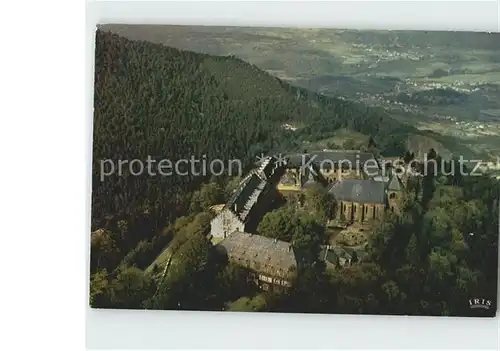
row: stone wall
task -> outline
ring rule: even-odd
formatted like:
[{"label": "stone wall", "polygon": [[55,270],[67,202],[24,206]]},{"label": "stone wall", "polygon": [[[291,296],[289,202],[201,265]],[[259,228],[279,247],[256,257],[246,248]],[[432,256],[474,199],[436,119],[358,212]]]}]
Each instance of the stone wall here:
[{"label": "stone wall", "polygon": [[350,222],[369,222],[382,217],[386,207],[382,204],[363,204],[359,203],[339,201],[336,205],[333,210],[332,217],[337,220],[342,220]]}]

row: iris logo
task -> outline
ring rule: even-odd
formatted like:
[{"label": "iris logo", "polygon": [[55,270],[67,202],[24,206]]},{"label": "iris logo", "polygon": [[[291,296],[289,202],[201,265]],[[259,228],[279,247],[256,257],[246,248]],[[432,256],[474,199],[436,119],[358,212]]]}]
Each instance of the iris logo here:
[{"label": "iris logo", "polygon": [[469,299],[469,307],[472,308],[479,308],[486,309],[486,310],[490,309],[492,304],[491,300],[486,299],[482,298],[476,298],[472,299]]}]

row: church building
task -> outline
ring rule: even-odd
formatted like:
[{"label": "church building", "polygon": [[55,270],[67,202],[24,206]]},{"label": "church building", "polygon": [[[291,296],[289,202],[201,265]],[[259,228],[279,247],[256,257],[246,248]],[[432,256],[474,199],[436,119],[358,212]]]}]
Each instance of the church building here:
[{"label": "church building", "polygon": [[380,182],[371,180],[347,179],[334,183],[328,191],[332,196],[334,200],[334,204],[332,212],[332,218],[341,221],[349,223],[358,222],[369,222],[381,218],[385,211],[387,204],[387,199],[386,190],[384,182]]}]

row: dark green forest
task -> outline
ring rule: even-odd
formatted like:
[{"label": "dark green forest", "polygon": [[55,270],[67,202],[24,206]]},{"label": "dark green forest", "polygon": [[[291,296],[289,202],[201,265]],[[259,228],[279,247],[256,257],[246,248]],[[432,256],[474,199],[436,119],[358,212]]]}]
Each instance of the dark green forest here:
[{"label": "dark green forest", "polygon": [[[439,174],[416,179],[407,192],[405,210],[401,216],[389,216],[378,228],[370,245],[370,257],[361,264],[339,271],[327,272],[315,254],[323,240],[324,210],[321,194],[309,194],[315,215],[296,213],[284,209],[265,220],[261,235],[266,235],[266,224],[276,236],[275,221],[294,224],[293,233],[281,233],[293,237],[299,249],[305,252],[303,267],[293,290],[284,294],[259,293],[247,283],[245,270],[219,261],[206,237],[211,217],[208,207],[226,201],[238,180],[225,176],[163,176],[116,174],[100,179],[101,160],[165,159],[176,160],[206,155],[207,159],[241,159],[246,171],[251,168],[257,155],[285,151],[300,151],[308,144],[334,135],[337,129],[346,128],[371,136],[384,156],[397,156],[406,153],[406,137],[418,131],[396,121],[382,111],[351,102],[324,96],[292,86],[235,57],[218,57],[183,51],[147,42],[133,41],[99,30],[96,34],[92,183],[91,254],[91,306],[100,308],[234,310],[334,313],[372,313],[450,315],[471,315],[467,300],[476,296],[492,298],[496,295],[498,217],[498,182],[485,177],[459,178]],[[168,272],[154,262],[158,255],[169,251]],[[284,122],[300,126],[296,132],[282,128]],[[295,216],[289,222],[286,216]]]}]

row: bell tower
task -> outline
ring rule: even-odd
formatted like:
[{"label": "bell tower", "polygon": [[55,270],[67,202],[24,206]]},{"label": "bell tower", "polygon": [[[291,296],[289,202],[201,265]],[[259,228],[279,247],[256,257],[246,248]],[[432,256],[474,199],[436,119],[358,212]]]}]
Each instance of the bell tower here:
[{"label": "bell tower", "polygon": [[392,212],[399,212],[400,208],[400,201],[401,199],[403,186],[401,181],[396,174],[392,174],[388,183],[387,188],[387,195],[389,210]]}]

